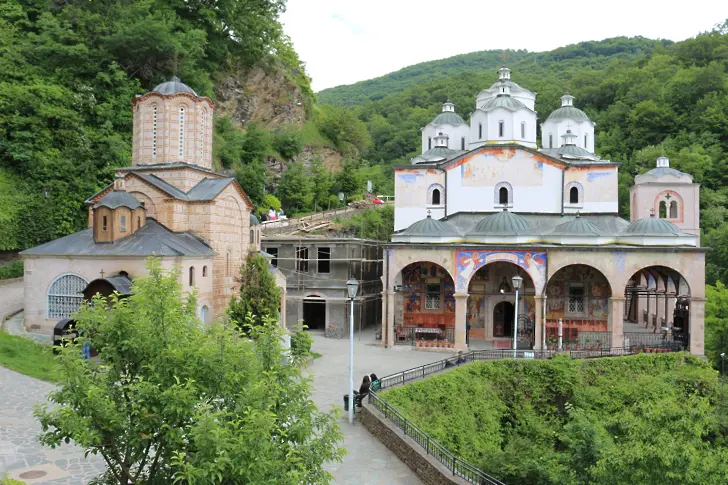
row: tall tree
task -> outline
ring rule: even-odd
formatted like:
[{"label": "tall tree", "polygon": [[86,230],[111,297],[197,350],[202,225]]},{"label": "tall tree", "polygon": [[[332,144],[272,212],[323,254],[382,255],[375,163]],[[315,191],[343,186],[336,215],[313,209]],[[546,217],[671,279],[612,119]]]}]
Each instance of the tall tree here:
[{"label": "tall tree", "polygon": [[[300,359],[286,365],[280,327],[269,319],[251,327],[249,338],[243,338],[237,330],[217,322],[204,329],[197,317],[194,295],[183,296],[176,272],[164,271],[156,260],[148,263],[149,276],[135,279],[132,296],[126,300],[97,298],[92,306],[84,307],[77,316],[77,328],[83,336],[62,349],[59,364],[59,388],[51,393],[52,407],[42,405],[35,410],[42,429],[40,440],[45,445],[55,447],[71,441],[105,459],[108,469],[99,479],[100,483],[126,485],[179,484],[299,483],[328,484],[333,477],[322,467],[326,462],[340,460],[343,452],[339,446],[342,436],[333,415],[318,411],[310,399],[311,381],[302,375]],[[98,361],[84,360],[80,347],[88,343],[99,352]]]},{"label": "tall tree", "polygon": [[229,317],[242,328],[246,325],[248,315],[256,323],[261,323],[268,319],[275,321],[279,319],[280,295],[280,290],[276,285],[275,277],[270,273],[270,264],[266,257],[260,254],[250,254],[240,269],[240,274],[236,280],[240,287],[240,292],[231,302],[228,311]]}]

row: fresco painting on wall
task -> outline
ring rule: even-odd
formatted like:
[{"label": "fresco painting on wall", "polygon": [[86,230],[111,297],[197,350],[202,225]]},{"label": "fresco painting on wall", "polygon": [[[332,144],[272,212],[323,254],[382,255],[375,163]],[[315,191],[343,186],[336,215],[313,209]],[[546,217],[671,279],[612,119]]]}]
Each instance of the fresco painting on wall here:
[{"label": "fresco painting on wall", "polygon": [[501,261],[513,263],[524,269],[529,275],[535,287],[536,293],[540,293],[542,291],[546,273],[546,252],[519,251],[496,251],[458,250],[456,253],[456,271],[457,289],[464,292],[468,287],[472,275],[482,267],[492,262]]},{"label": "fresco painting on wall", "polygon": [[543,172],[543,165],[537,160],[512,150],[498,150],[491,153],[485,153],[471,158],[460,165],[461,185],[467,187],[473,187],[494,186],[493,181],[508,180],[518,180],[520,186],[538,186],[542,184]]},{"label": "fresco painting on wall", "polygon": [[[437,264],[429,262],[422,262],[409,265],[402,270],[403,285],[404,325],[422,325],[429,326],[454,325],[455,300],[454,296],[455,290],[455,285],[446,270]],[[426,287],[440,283],[440,294],[441,298],[439,308],[425,309]]]}]

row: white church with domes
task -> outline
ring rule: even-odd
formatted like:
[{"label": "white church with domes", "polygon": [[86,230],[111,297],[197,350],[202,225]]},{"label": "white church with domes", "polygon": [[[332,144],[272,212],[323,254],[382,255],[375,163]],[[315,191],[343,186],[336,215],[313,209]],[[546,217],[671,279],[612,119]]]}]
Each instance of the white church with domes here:
[{"label": "white church with domes", "polygon": [[382,333],[385,346],[404,345],[506,349],[537,349],[557,346],[559,330],[563,347],[580,349],[639,348],[647,351],[684,348],[699,356],[704,354],[705,248],[700,248],[699,187],[689,175],[669,167],[669,159],[661,157],[653,170],[637,177],[630,191],[630,221],[619,216],[618,189],[619,162],[601,159],[595,152],[595,123],[575,105],[576,99],[567,93],[561,99],[561,106],[540,122],[535,108],[536,94],[512,81],[510,69],[503,67],[495,84],[477,94],[475,108],[467,124],[449,100],[443,104],[442,112],[422,129],[422,152],[407,165],[395,167],[395,231],[385,253]]}]

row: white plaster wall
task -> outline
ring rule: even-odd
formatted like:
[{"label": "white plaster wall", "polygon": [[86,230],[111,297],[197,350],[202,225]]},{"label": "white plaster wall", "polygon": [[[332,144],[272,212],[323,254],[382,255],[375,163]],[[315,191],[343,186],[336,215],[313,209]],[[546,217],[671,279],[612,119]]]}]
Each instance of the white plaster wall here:
[{"label": "white plaster wall", "polygon": [[[575,141],[576,146],[583,148],[594,154],[594,124],[590,121],[577,122],[573,120],[567,120],[547,121],[541,124],[542,136],[542,147],[547,148],[552,148],[549,145],[549,133],[553,133],[553,148],[560,148],[564,140],[561,137],[569,130],[578,136]],[[587,134],[587,143],[585,147],[584,143],[584,135]]]},{"label": "white plaster wall", "polygon": [[[564,175],[564,190],[570,182],[578,182],[583,190],[583,203],[578,206],[565,205],[565,212],[574,212],[578,210],[587,213],[618,213],[618,167],[577,167],[567,169]],[[568,194],[565,193],[565,201],[568,202]]]},{"label": "white plaster wall", "polygon": [[[432,169],[399,169],[395,171],[395,231],[408,227],[413,223],[426,217],[428,208],[427,199],[428,188],[434,184],[445,186],[445,175],[443,171]],[[432,217],[437,217],[436,213],[444,214],[445,206],[433,209]],[[448,194],[442,192],[441,199],[443,203],[447,200]]]}]

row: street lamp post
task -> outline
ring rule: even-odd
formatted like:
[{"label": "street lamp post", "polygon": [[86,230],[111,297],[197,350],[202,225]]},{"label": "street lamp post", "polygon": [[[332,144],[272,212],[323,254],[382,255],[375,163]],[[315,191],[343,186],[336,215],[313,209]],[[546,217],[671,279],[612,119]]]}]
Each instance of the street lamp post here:
[{"label": "street lamp post", "polygon": [[726,355],[725,353],[721,353],[720,355],[721,359],[721,376],[724,376],[725,374],[725,359]]},{"label": "street lamp post", "polygon": [[349,424],[353,424],[354,410],[355,403],[354,394],[354,300],[357,294],[359,284],[357,280],[351,278],[347,283],[347,289],[351,307],[350,312],[350,352],[349,375],[349,409],[348,418]]},{"label": "street lamp post", "polygon": [[517,357],[517,336],[518,330],[517,326],[518,318],[518,292],[520,288],[523,281],[523,278],[518,275],[512,276],[512,284],[515,291],[515,307],[514,316],[513,337],[513,341],[514,359],[518,358]]}]

